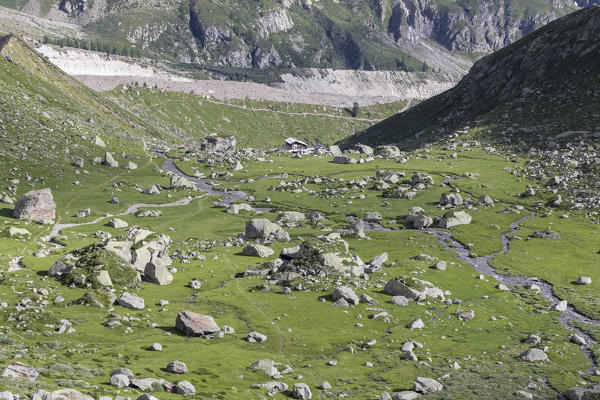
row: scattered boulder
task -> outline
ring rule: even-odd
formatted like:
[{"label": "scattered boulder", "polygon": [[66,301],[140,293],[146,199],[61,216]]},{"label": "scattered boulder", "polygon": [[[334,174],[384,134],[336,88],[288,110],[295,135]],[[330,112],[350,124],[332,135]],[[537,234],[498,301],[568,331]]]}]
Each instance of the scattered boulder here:
[{"label": "scattered boulder", "polygon": [[20,378],[28,380],[32,382],[36,380],[39,375],[39,373],[35,367],[29,366],[19,362],[13,362],[7,366],[4,370],[2,374],[3,377]]},{"label": "scattered boulder", "polygon": [[360,144],[356,144],[358,145],[355,145],[356,150],[358,150],[360,154],[371,155],[373,155],[373,148],[367,145]]},{"label": "scattered boulder", "polygon": [[414,185],[421,184],[430,185],[434,185],[434,180],[432,176],[428,174],[424,173],[414,172],[414,173],[411,178],[412,184]]},{"label": "scattered boulder", "polygon": [[255,210],[254,208],[248,204],[244,203],[241,203],[237,204],[233,204],[228,207],[227,212],[231,214],[237,215],[238,214],[242,211],[247,211],[252,213],[256,211]]},{"label": "scattered boulder", "polygon": [[188,179],[184,177],[176,176],[178,175],[172,175],[170,179],[170,187],[174,189],[179,189],[177,188],[185,189],[194,190],[197,188],[196,187],[195,183]]},{"label": "scattered boulder", "polygon": [[9,237],[13,238],[18,237],[23,237],[30,236],[31,234],[28,230],[24,228],[10,227],[9,226],[8,233]]},{"label": "scattered boulder", "polygon": [[121,374],[115,374],[110,377],[110,384],[113,386],[119,387],[120,388],[129,387],[130,383],[129,377],[125,375]]},{"label": "scattered boulder", "polygon": [[409,299],[416,300],[414,299],[422,300],[429,298],[439,298],[444,299],[444,292],[440,289],[436,287],[430,282],[407,276],[392,279],[384,286],[384,292],[393,296],[403,296]]},{"label": "scattered boulder", "polygon": [[195,388],[193,384],[188,381],[183,381],[177,382],[176,389],[176,393],[180,395],[186,396],[190,396],[195,394]]},{"label": "scattered boulder", "polygon": [[522,353],[519,357],[522,361],[532,362],[549,361],[547,354],[542,350],[537,348],[531,348],[526,351]]},{"label": "scattered boulder", "polygon": [[94,400],[94,398],[90,396],[85,395],[78,391],[74,389],[68,388],[57,390],[46,395],[45,400]]},{"label": "scattered boulder", "polygon": [[332,299],[335,301],[342,299],[346,300],[347,302],[355,305],[359,304],[359,298],[352,289],[347,286],[339,286],[334,289],[332,295]]},{"label": "scattered boulder", "polygon": [[566,300],[562,300],[556,303],[552,306],[552,310],[558,311],[560,312],[564,312],[567,310],[568,306],[568,302]]},{"label": "scattered boulder", "polygon": [[144,271],[144,275],[147,280],[162,286],[170,284],[173,280],[173,276],[165,266],[161,258],[155,257],[153,256],[150,262],[146,266]]},{"label": "scattered boulder", "polygon": [[296,399],[298,399],[307,400],[312,398],[312,394],[310,389],[308,385],[304,383],[297,383],[293,385],[292,392],[292,397]]},{"label": "scattered boulder", "polygon": [[267,336],[258,332],[254,331],[252,331],[248,333],[248,334],[245,338],[245,340],[249,342],[254,343],[259,342],[257,343],[263,342],[267,340]]},{"label": "scattered boulder", "polygon": [[570,341],[580,346],[585,346],[586,344],[586,339],[581,336],[577,334],[572,334],[570,337]]},{"label": "scattered boulder", "polygon": [[160,189],[161,189],[159,185],[151,185],[142,190],[143,195],[144,194],[150,194],[152,195],[161,193]]},{"label": "scattered boulder", "polygon": [[374,151],[375,156],[380,156],[386,158],[395,158],[400,157],[401,153],[398,147],[394,146],[378,146]]},{"label": "scattered boulder", "polygon": [[133,372],[128,368],[123,367],[115,369],[111,372],[111,376],[115,375],[120,374],[124,375],[130,379],[130,380],[134,378]]},{"label": "scattered boulder", "polygon": [[120,229],[128,227],[128,223],[118,218],[113,218],[109,220],[108,225],[109,226],[116,229]]},{"label": "scattered boulder", "polygon": [[445,271],[447,266],[447,265],[446,261],[438,261],[433,265],[433,269],[439,270],[441,271]]},{"label": "scattered boulder", "polygon": [[114,158],[111,152],[105,152],[104,159],[103,157],[102,164],[108,166],[112,168],[116,168],[120,165],[119,164]]},{"label": "scattered boulder", "polygon": [[254,219],[246,223],[246,228],[245,235],[246,239],[259,239],[268,242],[279,240],[289,241],[290,239],[289,234],[278,225],[264,218],[257,219]]},{"label": "scattered boulder", "polygon": [[56,208],[51,191],[48,187],[44,189],[31,191],[22,196],[17,202],[14,208],[13,213],[15,218],[34,221],[42,223],[47,223],[51,221],[55,218]]},{"label": "scattered boulder", "polygon": [[220,329],[212,316],[199,314],[185,310],[180,312],[177,316],[175,325],[176,329],[188,336],[198,336],[207,337],[220,331]]},{"label": "scattered boulder", "polygon": [[269,381],[271,382],[266,382],[252,385],[253,388],[263,388],[267,389],[269,395],[271,396],[279,392],[287,391],[289,387],[288,385],[282,382],[274,381]]},{"label": "scattered boulder", "polygon": [[253,244],[248,245],[243,248],[242,253],[243,255],[264,258],[272,256],[274,254],[274,250],[269,247],[263,245]]},{"label": "scattered boulder", "polygon": [[105,143],[100,136],[96,135],[95,134],[92,138],[92,143],[100,147],[106,147],[106,145]]},{"label": "scattered boulder", "polygon": [[561,240],[561,238],[559,234],[553,231],[549,230],[539,230],[541,231],[537,231],[533,232],[532,237],[534,238],[550,240]]},{"label": "scattered boulder", "polygon": [[205,150],[211,152],[230,152],[235,150],[236,146],[236,139],[234,136],[226,137],[219,137],[215,135],[210,135],[203,138],[200,142],[200,149]]},{"label": "scattered boulder", "polygon": [[464,204],[464,201],[462,197],[459,193],[444,193],[441,197],[439,204],[442,206],[451,207],[456,207],[460,206]]},{"label": "scattered boulder", "polygon": [[397,295],[399,296],[393,296],[390,301],[390,303],[395,305],[402,306],[408,306],[409,302],[409,299],[403,296]]},{"label": "scattered boulder", "polygon": [[202,281],[198,279],[193,279],[188,282],[188,286],[193,289],[196,290],[200,290],[202,285]]},{"label": "scattered boulder", "polygon": [[109,287],[113,286],[113,285],[109,272],[106,270],[101,270],[95,272],[91,275],[90,280],[94,282],[98,285],[104,287]]},{"label": "scattered boulder", "polygon": [[83,168],[85,163],[84,159],[80,157],[79,157],[71,164],[75,167],[79,168]]},{"label": "scattered boulder", "polygon": [[525,343],[536,345],[540,343],[541,343],[541,339],[539,336],[532,334],[531,334],[525,339]]},{"label": "scattered boulder", "polygon": [[371,260],[367,262],[371,268],[372,272],[375,272],[376,270],[380,270],[383,265],[388,261],[388,254],[385,252],[380,254]]},{"label": "scattered boulder", "polygon": [[341,155],[339,156],[335,156],[333,160],[333,163],[338,164],[357,164],[357,160],[354,158],[350,156],[345,156]]},{"label": "scattered boulder", "polygon": [[408,328],[412,330],[413,329],[421,329],[425,328],[425,325],[421,318],[414,320],[407,325]]},{"label": "scattered boulder", "polygon": [[435,379],[422,377],[416,377],[414,384],[413,390],[420,393],[425,394],[433,393],[435,392],[439,392],[443,390],[443,385]]},{"label": "scattered boulder", "polygon": [[494,205],[494,201],[490,196],[486,195],[482,195],[479,199],[479,204],[485,206],[492,206]]},{"label": "scattered boulder", "polygon": [[475,315],[474,311],[470,310],[458,310],[453,313],[461,320],[467,321],[475,317]]},{"label": "scattered boulder", "polygon": [[419,393],[412,391],[403,391],[401,392],[394,392],[391,396],[391,400],[412,400],[420,398],[422,395]]},{"label": "scattered boulder", "polygon": [[263,359],[255,362],[250,366],[250,369],[262,371],[269,376],[276,379],[280,378],[281,374],[277,368],[278,363],[270,359]]},{"label": "scattered boulder", "polygon": [[368,222],[378,222],[382,220],[383,218],[379,212],[375,211],[371,212],[368,212],[365,217],[364,220]]},{"label": "scattered boulder", "polygon": [[294,224],[300,222],[305,221],[306,217],[304,213],[292,211],[283,211],[285,212],[280,212],[276,220],[276,222],[284,223],[285,224]]},{"label": "scattered boulder", "polygon": [[462,225],[466,225],[471,223],[472,217],[467,213],[463,211],[450,211],[441,218],[438,225],[442,228],[450,228],[454,226]]},{"label": "scattered boulder", "polygon": [[419,230],[433,226],[433,219],[430,217],[426,215],[422,214],[418,214],[414,215],[408,215],[405,217],[405,221],[413,226],[414,228]]},{"label": "scattered boulder", "polygon": [[589,285],[593,282],[592,281],[591,277],[585,276],[579,276],[577,280],[577,284],[582,285]]},{"label": "scattered boulder", "polygon": [[187,367],[185,363],[177,360],[168,363],[166,368],[168,372],[179,374],[184,374],[188,372],[188,371]]},{"label": "scattered boulder", "polygon": [[118,304],[124,307],[131,309],[135,309],[139,310],[144,309],[145,306],[143,298],[139,296],[126,292],[124,292],[118,300]]}]

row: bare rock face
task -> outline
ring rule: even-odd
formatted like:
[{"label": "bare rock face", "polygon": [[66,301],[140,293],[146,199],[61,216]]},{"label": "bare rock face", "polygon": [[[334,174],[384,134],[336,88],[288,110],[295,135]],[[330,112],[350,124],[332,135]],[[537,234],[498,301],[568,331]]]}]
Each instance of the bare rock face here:
[{"label": "bare rock face", "polygon": [[46,222],[51,221],[55,218],[56,208],[51,191],[48,187],[44,189],[29,192],[22,196],[16,203],[13,213],[16,218],[34,221],[43,223]]},{"label": "bare rock face", "polygon": [[220,331],[220,329],[212,316],[199,314],[185,310],[179,313],[176,319],[176,329],[188,336],[209,336]]}]

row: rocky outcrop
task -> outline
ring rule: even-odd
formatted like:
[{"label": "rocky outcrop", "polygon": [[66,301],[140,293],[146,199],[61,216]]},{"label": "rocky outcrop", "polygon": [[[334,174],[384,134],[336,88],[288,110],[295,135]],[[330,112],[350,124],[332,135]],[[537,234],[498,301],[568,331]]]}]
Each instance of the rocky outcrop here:
[{"label": "rocky outcrop", "polygon": [[279,32],[284,31],[291,29],[294,25],[292,21],[289,17],[286,11],[282,9],[278,9],[261,18],[259,21],[259,35],[264,39],[268,39],[271,33]]},{"label": "rocky outcrop", "polygon": [[236,140],[234,136],[229,137],[225,138],[221,137],[217,137],[216,135],[212,135],[204,138],[200,141],[200,149],[208,151],[219,151],[223,152],[228,151],[234,151],[236,147]]},{"label": "rocky outcrop", "polygon": [[432,0],[398,0],[392,9],[387,29],[396,41],[418,42],[429,39],[435,41],[450,50],[473,53],[495,51],[511,43],[547,23],[575,9],[577,5],[568,0],[554,1],[552,5],[542,9],[537,9],[533,7],[523,10],[513,6],[509,1],[491,2],[483,0],[476,0],[474,7],[461,7],[457,5],[446,6]]}]

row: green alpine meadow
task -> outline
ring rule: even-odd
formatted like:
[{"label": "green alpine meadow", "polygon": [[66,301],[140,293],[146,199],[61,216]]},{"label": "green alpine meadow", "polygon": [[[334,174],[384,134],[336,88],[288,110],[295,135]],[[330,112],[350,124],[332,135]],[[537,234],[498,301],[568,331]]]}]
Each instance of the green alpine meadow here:
[{"label": "green alpine meadow", "polygon": [[0,0],[0,400],[209,400],[319,399],[386,400],[545,399],[600,400],[600,6],[593,0],[482,1],[410,0],[221,0]]}]

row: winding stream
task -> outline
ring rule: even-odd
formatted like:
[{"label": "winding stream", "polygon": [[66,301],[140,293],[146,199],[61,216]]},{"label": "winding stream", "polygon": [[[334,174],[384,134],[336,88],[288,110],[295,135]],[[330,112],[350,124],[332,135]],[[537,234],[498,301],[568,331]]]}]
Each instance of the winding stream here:
[{"label": "winding stream", "polygon": [[167,158],[164,162],[162,166],[163,169],[176,175],[187,179],[195,183],[197,189],[207,192],[208,195],[223,196],[221,202],[224,204],[229,205],[234,202],[247,199],[246,193],[239,191],[218,191],[214,189],[212,185],[208,183],[209,179],[205,178],[198,178],[187,175],[178,169],[172,158]]},{"label": "winding stream", "polygon": [[[553,294],[553,285],[534,277],[502,274],[489,264],[489,261],[497,255],[506,253],[510,250],[509,243],[510,240],[508,236],[517,232],[524,221],[536,216],[536,212],[530,211],[531,214],[524,217],[515,222],[510,225],[511,230],[505,233],[500,236],[504,247],[498,252],[482,257],[470,257],[470,250],[461,243],[453,239],[450,232],[434,229],[430,229],[427,231],[437,237],[439,242],[447,248],[455,252],[460,260],[471,264],[475,271],[495,279],[508,287],[513,287],[531,285],[537,285],[540,289],[540,293],[548,300],[554,304],[561,300]],[[567,309],[559,318],[560,322],[568,329],[576,331],[579,336],[585,338],[586,344],[581,346],[581,350],[586,357],[591,361],[592,365],[586,373],[591,374],[598,365],[592,355],[591,348],[596,342],[586,333],[569,322],[572,321],[582,322],[596,326],[600,326],[600,321],[588,317],[578,312],[570,304]]]}]

